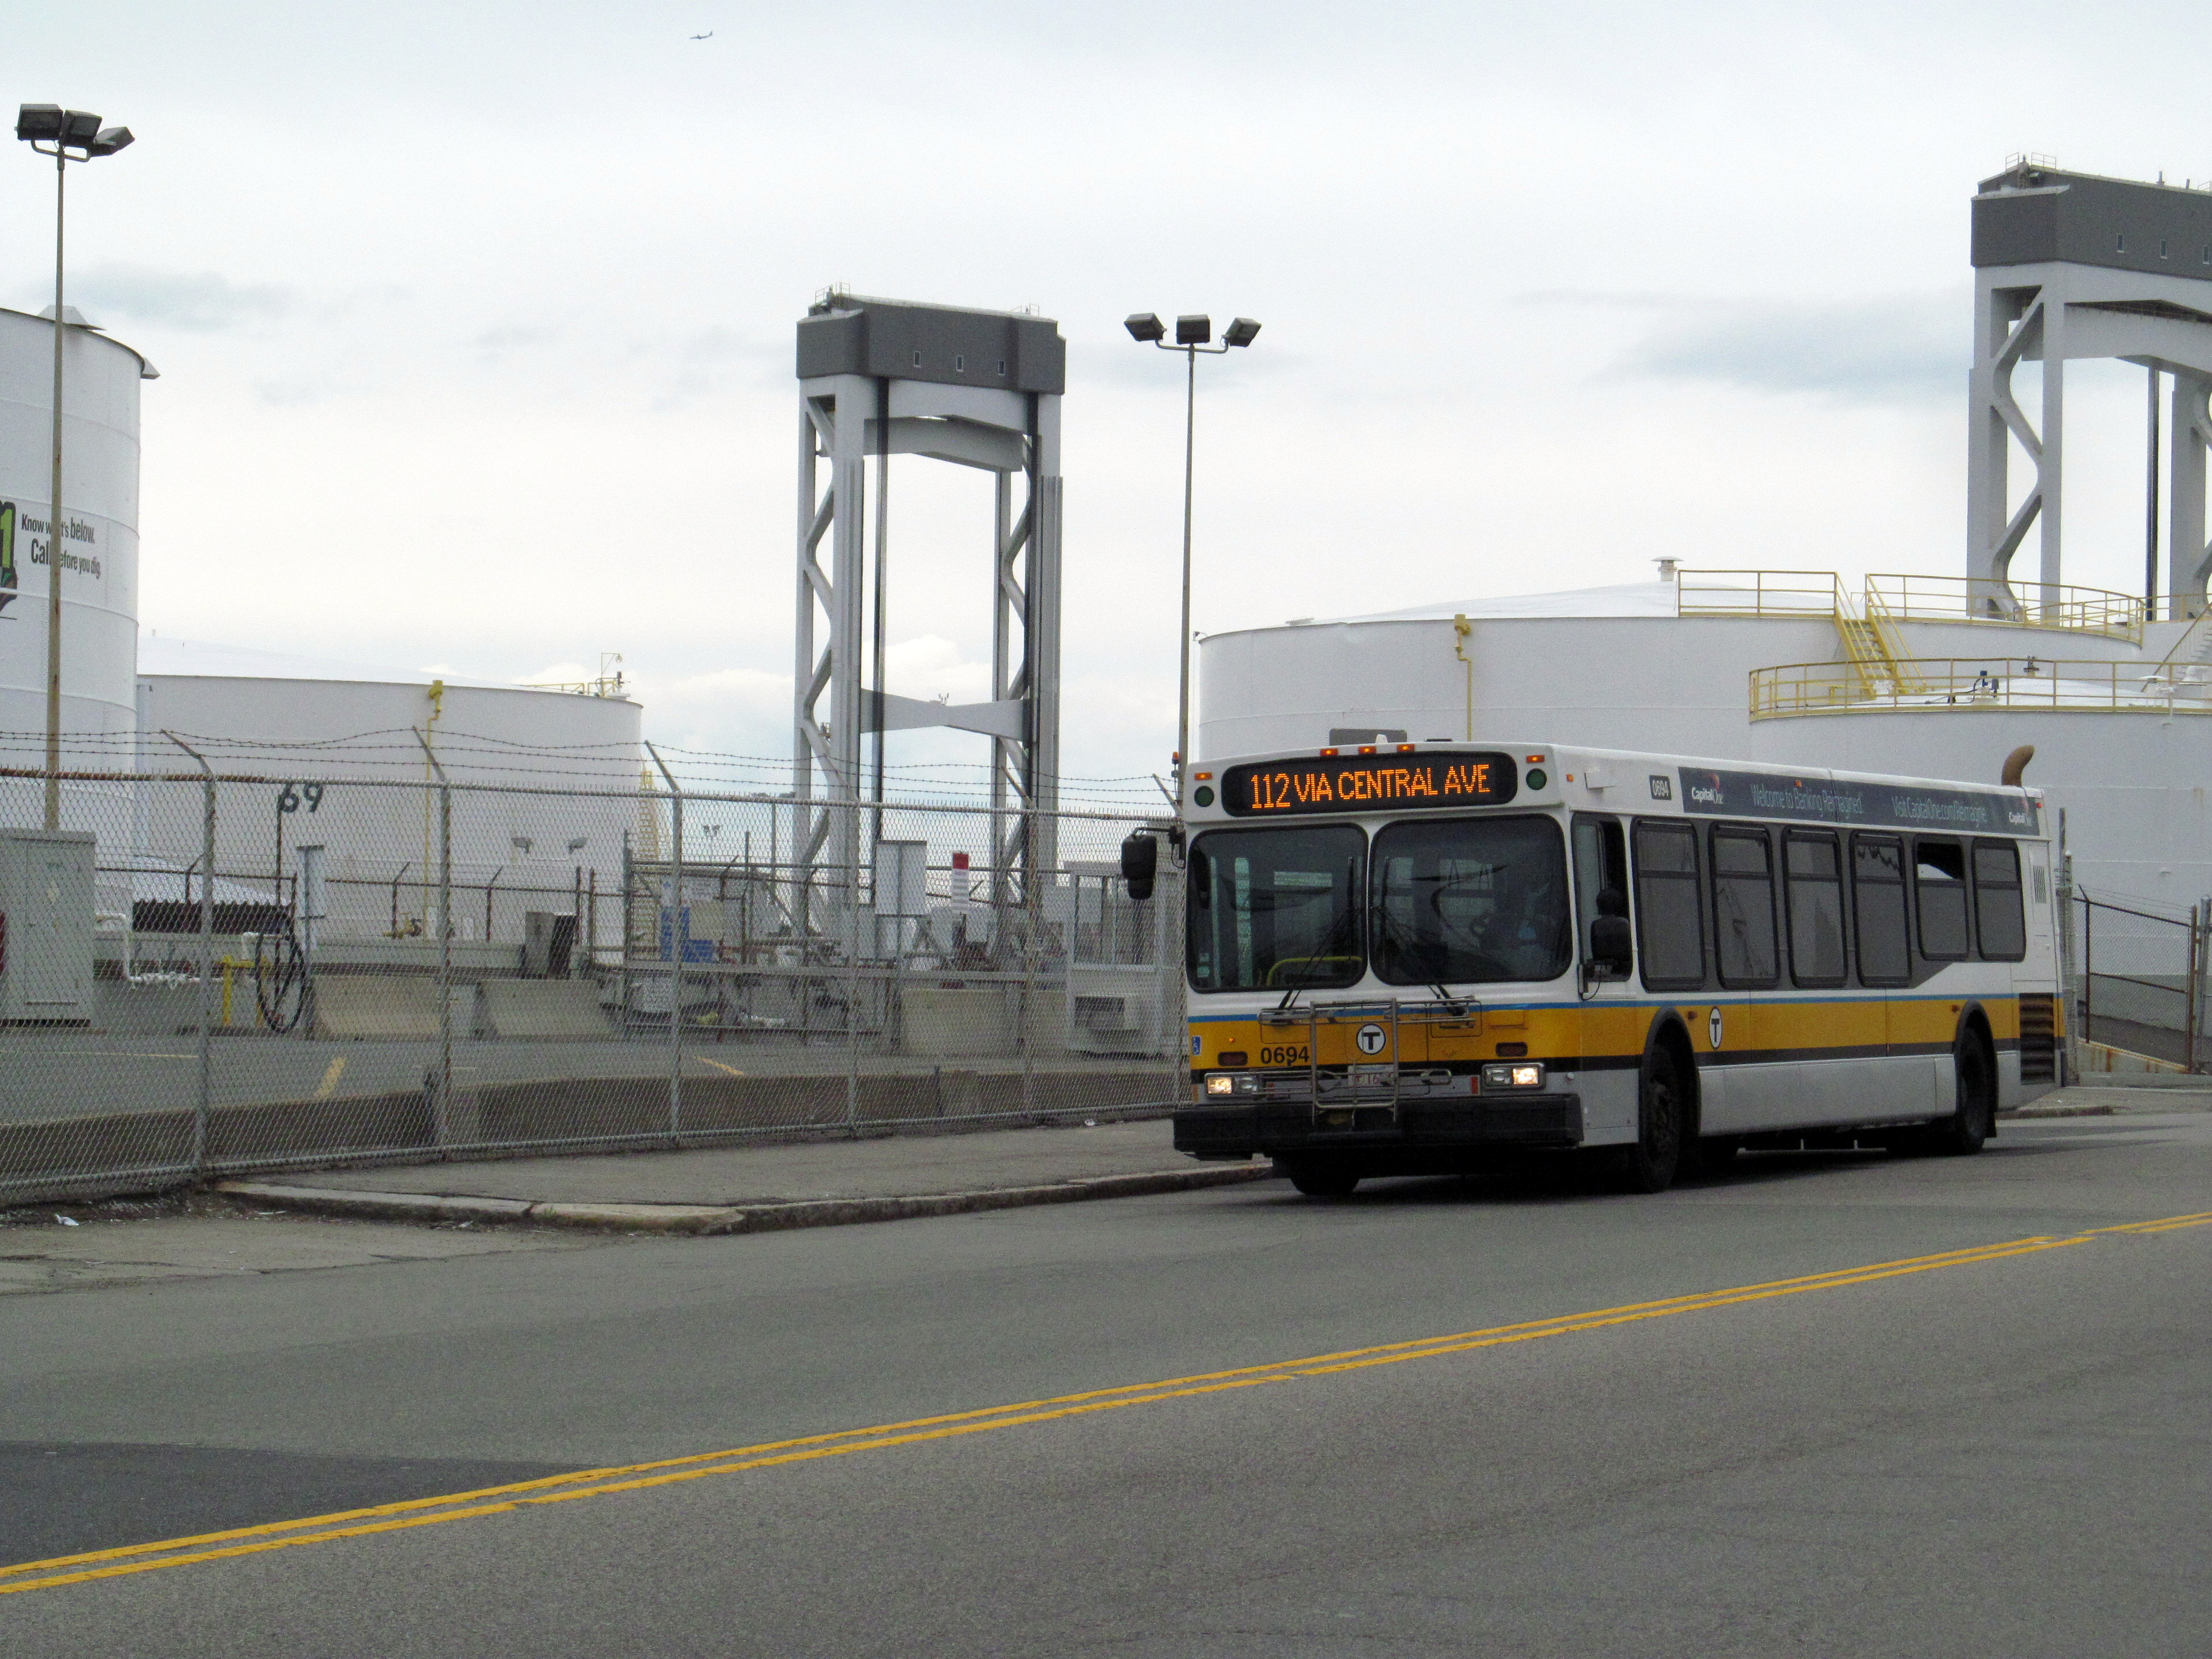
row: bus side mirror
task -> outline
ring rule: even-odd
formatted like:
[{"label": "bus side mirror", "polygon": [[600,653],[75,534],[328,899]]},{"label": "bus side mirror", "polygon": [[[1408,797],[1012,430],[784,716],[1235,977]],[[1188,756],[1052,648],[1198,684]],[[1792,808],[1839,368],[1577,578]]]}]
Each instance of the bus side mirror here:
[{"label": "bus side mirror", "polygon": [[1632,931],[1630,921],[1623,916],[1600,915],[1590,921],[1588,960],[1589,965],[1609,977],[1626,978],[1633,969]]},{"label": "bus side mirror", "polygon": [[1151,898],[1154,889],[1159,847],[1156,836],[1139,830],[1127,836],[1120,848],[1121,870],[1132,901],[1143,901]]}]

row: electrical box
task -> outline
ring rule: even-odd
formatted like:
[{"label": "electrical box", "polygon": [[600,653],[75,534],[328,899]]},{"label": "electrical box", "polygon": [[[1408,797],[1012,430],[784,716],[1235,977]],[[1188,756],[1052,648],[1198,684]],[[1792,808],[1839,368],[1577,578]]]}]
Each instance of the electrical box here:
[{"label": "electrical box", "polygon": [[95,837],[91,832],[0,829],[0,1023],[89,1024],[94,1006],[93,929],[94,904]]},{"label": "electrical box", "polygon": [[570,975],[576,933],[576,916],[572,913],[526,911],[522,975],[526,978],[565,978]]}]

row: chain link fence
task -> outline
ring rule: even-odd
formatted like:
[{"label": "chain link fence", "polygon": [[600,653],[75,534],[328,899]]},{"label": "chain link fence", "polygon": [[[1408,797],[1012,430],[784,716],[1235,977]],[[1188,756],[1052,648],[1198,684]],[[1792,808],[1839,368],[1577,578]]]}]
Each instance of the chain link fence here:
[{"label": "chain link fence", "polygon": [[[740,1139],[893,1133],[1164,1114],[1185,1092],[1180,892],[1169,869],[1150,901],[1131,902],[1118,878],[1120,842],[1143,822],[1132,813],[1060,813],[1050,823],[1058,865],[1032,880],[994,850],[1021,844],[1017,812],[960,805],[829,806],[760,794],[661,786],[525,787],[452,781],[429,757],[418,776],[285,776],[228,770],[178,741],[175,769],[67,774],[59,833],[43,832],[44,774],[0,768],[0,1203],[153,1189],[216,1175],[322,1165],[726,1144]],[[858,842],[859,867],[823,866],[818,848]],[[852,815],[856,836],[815,835],[830,813]]]},{"label": "chain link fence", "polygon": [[2139,902],[2125,904],[2076,893],[2071,929],[2080,965],[2074,974],[2077,1032],[2090,1044],[2192,1073],[2212,1066],[2212,1041],[2205,1030],[2212,1000],[2206,983],[2212,964],[2212,903],[2199,903],[2184,915],[2155,912]]}]

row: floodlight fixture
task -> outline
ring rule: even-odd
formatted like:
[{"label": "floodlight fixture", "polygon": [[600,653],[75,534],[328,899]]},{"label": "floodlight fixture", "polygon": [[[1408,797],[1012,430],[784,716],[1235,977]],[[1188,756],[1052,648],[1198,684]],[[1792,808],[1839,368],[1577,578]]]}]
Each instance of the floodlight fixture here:
[{"label": "floodlight fixture", "polygon": [[56,141],[63,136],[65,113],[59,106],[46,104],[25,104],[19,106],[16,136],[21,141]]},{"label": "floodlight fixture", "polygon": [[589,836],[578,836],[568,840],[566,846],[567,852],[571,854],[581,850],[589,844]]},{"label": "floodlight fixture", "polygon": [[85,146],[88,156],[104,156],[114,154],[134,142],[134,137],[127,127],[118,126],[102,129]]},{"label": "floodlight fixture", "polygon": [[1222,338],[1226,345],[1237,348],[1248,347],[1261,331],[1261,323],[1249,318],[1237,317],[1224,331]]},{"label": "floodlight fixture", "polygon": [[1137,343],[1158,343],[1164,339],[1165,329],[1159,318],[1154,313],[1132,314],[1125,319],[1125,328]]},{"label": "floodlight fixture", "polygon": [[1177,316],[1176,326],[1176,343],[1179,346],[1205,345],[1212,337],[1211,318],[1204,314],[1185,314]]},{"label": "floodlight fixture", "polygon": [[75,147],[82,147],[94,140],[100,131],[101,124],[100,116],[88,112],[71,110],[65,112],[63,125],[63,142]]}]

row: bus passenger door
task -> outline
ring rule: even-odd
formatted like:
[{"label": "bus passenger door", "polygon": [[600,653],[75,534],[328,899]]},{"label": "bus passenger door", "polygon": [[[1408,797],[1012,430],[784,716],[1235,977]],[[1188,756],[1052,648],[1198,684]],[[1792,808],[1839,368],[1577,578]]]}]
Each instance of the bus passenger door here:
[{"label": "bus passenger door", "polygon": [[1628,918],[1630,878],[1626,839],[1619,819],[1608,816],[1577,813],[1571,823],[1577,969],[1582,1000],[1577,1016],[1577,1085],[1583,1101],[1585,1134],[1634,1129],[1636,1071],[1643,1044],[1643,1012],[1638,1009],[1633,960],[1626,973],[1598,975],[1592,970],[1592,924],[1601,916]]},{"label": "bus passenger door", "polygon": [[1911,1045],[1908,1010],[1891,1006],[1911,983],[1913,962],[1906,901],[1905,844],[1899,835],[1856,830],[1850,837],[1853,916],[1859,996],[1869,1003],[1879,997],[1884,1013],[1881,1054],[1867,1066],[1860,1116],[1920,1114],[1934,1109],[1933,1068],[1928,1060],[1901,1052]]}]

